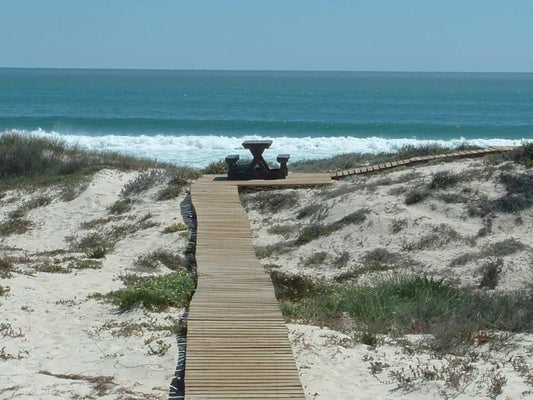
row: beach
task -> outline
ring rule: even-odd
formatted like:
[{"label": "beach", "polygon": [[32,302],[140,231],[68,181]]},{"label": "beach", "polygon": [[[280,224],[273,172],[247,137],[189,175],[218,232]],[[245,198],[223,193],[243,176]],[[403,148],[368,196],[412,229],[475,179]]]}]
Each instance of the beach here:
[{"label": "beach", "polygon": [[[108,294],[138,287],[146,279],[173,276],[185,283],[189,227],[183,214],[188,184],[171,192],[177,175],[134,167],[127,169],[103,168],[68,186],[63,183],[18,186],[2,190],[0,209],[2,266],[0,306],[2,313],[0,394],[2,398],[79,398],[126,399],[167,398],[178,360],[178,339],[183,336],[183,317],[187,303],[124,303],[123,297]],[[529,182],[532,170],[507,158],[489,157],[423,165],[335,182],[327,188],[242,192],[241,197],[250,218],[257,256],[273,278],[276,289],[285,288],[283,276],[299,276],[317,284],[327,282],[346,287],[376,287],[381,280],[422,276],[468,292],[491,295],[513,295],[530,290],[533,277],[531,252],[533,217],[530,206],[521,203],[518,210],[501,209],[498,201],[513,189],[502,176],[512,175]],[[360,398],[499,398],[528,399],[532,392],[533,337],[526,318],[523,326],[514,321],[513,333],[500,328],[472,328],[471,336],[437,349],[432,328],[408,324],[394,333],[385,326],[371,330],[362,319],[348,315],[321,320],[289,310],[301,300],[281,295],[280,300],[301,381],[308,399],[353,399],[356,392]],[[298,241],[305,228],[317,223],[336,227],[322,236]],[[417,202],[405,202],[412,190],[428,190]],[[358,218],[342,225],[334,224],[363,209]],[[12,231],[7,231],[11,220],[19,221]]]}]

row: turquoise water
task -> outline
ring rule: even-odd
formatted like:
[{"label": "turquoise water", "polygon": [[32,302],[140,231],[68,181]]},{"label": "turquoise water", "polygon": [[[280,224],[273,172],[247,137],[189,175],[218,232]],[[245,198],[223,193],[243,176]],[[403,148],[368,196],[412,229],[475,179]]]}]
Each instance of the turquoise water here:
[{"label": "turquoise water", "polygon": [[430,142],[451,145],[465,141],[481,145],[516,144],[525,139],[533,139],[533,74],[417,73],[302,72],[188,71],[82,70],[0,69],[0,131],[32,132],[37,135],[57,137],[92,148],[114,150],[199,166],[220,158],[232,150],[238,149],[243,138],[274,138],[274,150],[292,153],[295,158],[322,157],[349,151],[374,152],[394,149],[404,144],[424,144]]}]

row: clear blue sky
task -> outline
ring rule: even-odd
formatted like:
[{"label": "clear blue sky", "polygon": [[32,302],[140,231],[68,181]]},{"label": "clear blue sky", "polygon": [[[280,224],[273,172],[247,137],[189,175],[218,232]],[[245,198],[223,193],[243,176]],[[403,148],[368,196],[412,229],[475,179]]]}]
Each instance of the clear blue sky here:
[{"label": "clear blue sky", "polygon": [[533,0],[297,0],[193,0],[0,0],[0,67],[148,68],[161,69],[247,69],[393,71],[507,71],[533,72]]}]

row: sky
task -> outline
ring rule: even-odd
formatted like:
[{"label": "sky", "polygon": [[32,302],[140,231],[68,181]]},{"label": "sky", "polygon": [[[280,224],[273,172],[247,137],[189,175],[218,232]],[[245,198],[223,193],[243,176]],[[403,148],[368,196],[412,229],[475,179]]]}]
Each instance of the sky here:
[{"label": "sky", "polygon": [[527,0],[293,0],[90,0],[0,0],[0,67],[89,68],[192,69],[258,70],[411,71],[520,72],[533,72],[533,0]]}]

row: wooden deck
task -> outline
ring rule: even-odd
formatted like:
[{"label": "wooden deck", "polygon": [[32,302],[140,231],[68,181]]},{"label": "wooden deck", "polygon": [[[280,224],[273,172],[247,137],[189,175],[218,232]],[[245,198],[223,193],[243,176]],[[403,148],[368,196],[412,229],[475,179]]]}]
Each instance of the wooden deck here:
[{"label": "wooden deck", "polygon": [[288,179],[281,181],[229,181],[219,176],[205,176],[194,182],[191,188],[191,195],[198,222],[196,256],[198,271],[198,285],[189,308],[185,376],[185,400],[209,399],[305,399],[289,341],[284,320],[279,309],[270,278],[256,258],[252,243],[250,227],[247,215],[239,200],[238,186],[306,186],[331,183],[330,174],[291,174]]}]

